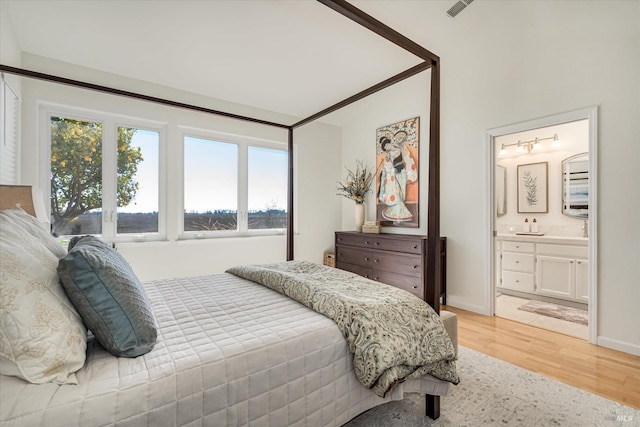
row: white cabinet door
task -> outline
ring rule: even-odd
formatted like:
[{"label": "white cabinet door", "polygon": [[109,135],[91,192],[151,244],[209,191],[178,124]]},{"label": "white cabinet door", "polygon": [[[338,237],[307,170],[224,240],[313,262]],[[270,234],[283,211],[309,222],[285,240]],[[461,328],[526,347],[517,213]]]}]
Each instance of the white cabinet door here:
[{"label": "white cabinet door", "polygon": [[589,264],[588,260],[578,259],[576,262],[576,276],[575,280],[576,286],[576,293],[575,295],[576,299],[582,302],[588,303],[588,276]]},{"label": "white cabinet door", "polygon": [[537,293],[559,298],[575,298],[575,260],[561,257],[545,256],[538,255],[537,260]]}]

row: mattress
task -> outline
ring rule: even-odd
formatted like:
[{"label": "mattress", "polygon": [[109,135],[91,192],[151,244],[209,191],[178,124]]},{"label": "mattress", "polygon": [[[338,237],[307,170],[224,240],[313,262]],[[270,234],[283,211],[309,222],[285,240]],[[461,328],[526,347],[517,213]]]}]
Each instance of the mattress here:
[{"label": "mattress", "polygon": [[29,384],[15,377],[0,376],[0,424],[7,426],[41,425],[46,426],[235,426],[248,425],[271,426],[339,426],[368,409],[391,400],[402,399],[404,392],[416,392],[447,396],[452,390],[452,384],[428,376],[399,384],[384,400],[361,385],[355,377],[347,344],[333,321],[272,290],[228,273],[206,277],[169,279],[144,283],[159,329],[159,341],[151,352],[133,359],[113,357],[93,340],[89,340],[86,364],[77,374],[79,385]]}]

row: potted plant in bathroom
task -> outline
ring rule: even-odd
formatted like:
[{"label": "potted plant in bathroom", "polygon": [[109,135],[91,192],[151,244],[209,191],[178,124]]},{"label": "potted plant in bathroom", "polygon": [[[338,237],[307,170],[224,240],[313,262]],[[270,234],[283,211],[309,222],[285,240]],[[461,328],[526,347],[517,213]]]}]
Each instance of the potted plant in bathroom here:
[{"label": "potted plant in bathroom", "polygon": [[374,174],[372,170],[367,167],[361,160],[357,160],[355,170],[347,168],[347,177],[342,181],[338,181],[337,190],[337,194],[348,198],[352,200],[356,203],[355,208],[355,223],[356,231],[361,232],[365,219],[365,201],[366,195],[369,191],[374,178]]}]

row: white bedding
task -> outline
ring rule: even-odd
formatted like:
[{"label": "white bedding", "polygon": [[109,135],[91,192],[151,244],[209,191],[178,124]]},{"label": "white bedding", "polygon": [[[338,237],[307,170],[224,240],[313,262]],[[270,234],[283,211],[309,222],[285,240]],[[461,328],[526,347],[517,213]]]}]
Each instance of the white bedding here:
[{"label": "white bedding", "polygon": [[0,376],[0,425],[5,426],[165,426],[232,426],[247,425],[270,426],[339,426],[366,410],[387,401],[401,399],[404,392],[418,392],[439,395],[450,394],[452,384],[429,377],[407,381],[394,389],[389,397],[382,399],[361,385],[355,377],[347,344],[333,321],[274,291],[229,274],[149,282],[144,285],[159,327],[159,341],[151,352],[134,359],[114,357],[90,340],[86,365],[77,374],[79,385],[29,384],[15,377]]}]

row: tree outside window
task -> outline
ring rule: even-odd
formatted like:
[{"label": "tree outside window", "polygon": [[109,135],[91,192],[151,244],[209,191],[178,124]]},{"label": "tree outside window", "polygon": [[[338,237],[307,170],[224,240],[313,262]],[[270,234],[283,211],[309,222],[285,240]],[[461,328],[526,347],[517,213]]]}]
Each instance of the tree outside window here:
[{"label": "tree outside window", "polygon": [[[102,233],[103,181],[103,152],[102,123],[76,120],[59,117],[51,117],[51,201],[52,233],[60,235],[97,234]],[[139,147],[132,146],[131,141],[137,129],[118,127],[117,132],[117,206],[126,206],[135,198],[139,185],[135,177],[139,164],[144,160]]]}]

